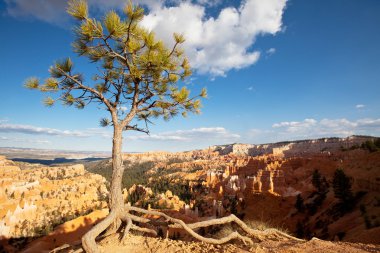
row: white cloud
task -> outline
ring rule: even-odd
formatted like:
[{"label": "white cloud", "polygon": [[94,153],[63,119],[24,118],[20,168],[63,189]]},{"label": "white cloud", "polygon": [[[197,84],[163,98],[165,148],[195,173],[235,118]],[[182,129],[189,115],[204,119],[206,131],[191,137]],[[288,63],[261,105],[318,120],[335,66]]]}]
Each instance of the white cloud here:
[{"label": "white cloud", "polygon": [[58,25],[62,24],[68,21],[69,19],[68,15],[66,15],[65,10],[67,5],[67,1],[57,0],[51,0],[47,1],[43,0],[4,0],[7,5],[6,10],[8,14],[14,17],[32,16],[36,18],[45,22],[52,23]]},{"label": "white cloud", "polygon": [[273,55],[276,51],[276,49],[274,48],[270,48],[265,52],[269,55]]},{"label": "white cloud", "polygon": [[29,125],[13,124],[5,124],[0,121],[0,132],[5,133],[16,133],[38,135],[60,136],[65,137],[86,137],[95,136],[110,137],[110,134],[104,130],[98,129],[92,128],[94,129],[88,129],[84,131],[70,130],[62,130],[51,128],[38,127]]},{"label": "white cloud", "polygon": [[[67,0],[5,0],[6,5],[6,13],[12,16],[17,18],[22,17],[33,17],[39,20],[50,23],[60,26],[66,27],[67,24],[71,19],[66,12],[67,4]],[[88,2],[90,9],[95,12],[103,11],[111,9],[120,9],[124,7],[127,1],[123,0],[88,0]],[[134,3],[146,6],[150,8],[159,8],[164,2],[160,0],[136,0],[138,1],[133,1]]]},{"label": "white cloud", "polygon": [[44,144],[51,144],[51,142],[47,140],[35,139],[16,138],[10,137],[0,136],[0,140],[3,141],[14,142],[21,143]]},{"label": "white cloud", "polygon": [[380,119],[370,119],[372,118],[353,120],[349,120],[344,118],[336,119],[326,119],[318,120],[310,118],[302,121],[283,121],[285,122],[274,123],[270,129],[250,129],[244,136],[247,142],[259,144],[295,140],[320,138],[329,137],[346,137],[352,135],[361,135],[380,136]]},{"label": "white cloud", "polygon": [[295,121],[291,122],[284,122],[276,123],[272,126],[275,130],[277,134],[294,138],[295,137],[320,137],[339,136],[337,137],[352,135],[356,134],[359,135],[380,135],[380,119],[360,119],[352,121],[344,118],[340,119],[323,119],[319,121],[312,119],[306,119],[300,122]]},{"label": "white cloud", "polygon": [[271,126],[274,128],[281,128],[285,127],[286,128],[288,132],[295,132],[301,129],[309,128],[317,124],[317,121],[313,119],[305,119],[304,121],[300,122],[295,121],[289,122],[284,122],[276,123]]},{"label": "white cloud", "polygon": [[[195,2],[171,0],[140,0],[135,2],[147,6],[150,11],[143,20],[144,26],[155,31],[158,37],[169,45],[173,44],[173,32],[183,33],[186,38],[184,48],[190,60],[192,67],[202,74],[209,74],[213,76],[225,76],[227,72],[233,69],[240,69],[251,65],[258,61],[261,52],[251,49],[258,36],[268,34],[274,35],[282,29],[282,17],[287,0],[242,0],[239,8],[227,7],[220,9],[216,17],[206,17],[206,8],[218,5],[220,0],[207,1],[199,0]],[[65,12],[67,2],[60,0],[5,0],[7,13],[13,17],[32,16],[43,21],[59,25],[65,25],[70,18]],[[97,12],[113,8],[120,9],[126,4],[125,0],[89,0],[90,9]],[[165,3],[175,4],[175,6],[169,6]],[[273,51],[274,47],[268,50]]]},{"label": "white cloud", "polygon": [[232,133],[222,127],[203,127],[199,128],[194,128],[190,130],[180,130],[168,132],[164,132],[155,134],[147,135],[127,135],[123,138],[130,140],[136,140],[157,141],[184,141],[191,142],[203,140],[208,139],[206,140],[223,141],[233,141],[239,139],[240,135]]},{"label": "white cloud", "polygon": [[357,104],[355,107],[358,109],[362,109],[366,106],[363,104]]},{"label": "white cloud", "polygon": [[281,30],[283,12],[286,4],[286,0],[268,0],[264,1],[256,0],[248,0],[242,2],[239,8],[227,7],[221,10],[219,14],[216,18],[206,18],[205,11],[205,7],[188,2],[181,2],[178,6],[172,7],[161,7],[157,9],[153,9],[143,20],[143,25],[148,28],[155,31],[158,37],[167,43],[173,43],[172,36],[173,32],[182,32],[187,39],[184,45],[185,50],[190,59],[192,66],[201,73],[209,73],[214,76],[224,76],[230,69],[240,69],[254,64],[260,58],[260,52],[250,50],[259,35],[266,34],[275,34]]}]

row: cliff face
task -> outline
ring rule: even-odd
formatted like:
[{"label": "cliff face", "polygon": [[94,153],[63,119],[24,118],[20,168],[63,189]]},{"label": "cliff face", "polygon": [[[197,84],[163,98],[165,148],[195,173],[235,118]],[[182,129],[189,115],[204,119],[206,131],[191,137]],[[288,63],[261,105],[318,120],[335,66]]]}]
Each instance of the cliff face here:
[{"label": "cliff face", "polygon": [[363,142],[374,139],[374,137],[356,136],[351,136],[346,138],[326,138],[311,140],[306,140],[290,142],[283,142],[267,144],[256,145],[250,144],[232,144],[228,145],[212,146],[211,150],[217,152],[221,155],[225,155],[232,154],[242,156],[256,156],[274,154],[272,155],[283,157],[291,157],[295,156],[304,155],[314,154],[322,152],[333,152],[341,149],[342,148],[349,148],[356,145],[360,146]]}]

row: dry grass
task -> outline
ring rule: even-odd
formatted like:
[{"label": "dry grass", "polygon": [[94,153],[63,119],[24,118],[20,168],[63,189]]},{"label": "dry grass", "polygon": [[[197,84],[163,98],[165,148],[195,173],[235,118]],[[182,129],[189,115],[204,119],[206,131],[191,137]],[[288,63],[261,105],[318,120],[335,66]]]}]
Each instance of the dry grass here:
[{"label": "dry grass", "polygon": [[253,229],[257,229],[258,230],[263,231],[267,229],[275,229],[284,233],[289,234],[290,234],[290,232],[287,228],[280,226],[278,226],[274,224],[270,221],[256,220],[245,220],[244,222],[250,227]]}]

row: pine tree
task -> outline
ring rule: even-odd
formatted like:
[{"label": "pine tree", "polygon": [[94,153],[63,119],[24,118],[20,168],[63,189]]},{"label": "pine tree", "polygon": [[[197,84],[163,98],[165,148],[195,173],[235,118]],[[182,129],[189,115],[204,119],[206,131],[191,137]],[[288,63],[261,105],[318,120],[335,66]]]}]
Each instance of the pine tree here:
[{"label": "pine tree", "polygon": [[298,194],[297,196],[295,205],[296,209],[300,212],[304,212],[305,207],[303,198],[302,198],[301,194]]},{"label": "pine tree", "polygon": [[[73,47],[78,56],[86,57],[100,70],[91,78],[85,79],[82,73],[75,70],[73,61],[69,58],[57,62],[49,68],[50,76],[42,82],[39,78],[31,77],[24,83],[27,88],[55,94],[55,97],[47,96],[44,101],[46,106],[53,106],[58,100],[67,106],[74,106],[79,109],[83,109],[88,105],[93,103],[101,105],[109,114],[109,118],[100,119],[100,126],[113,126],[113,137],[112,158],[113,170],[110,195],[110,217],[116,217],[111,221],[114,232],[119,226],[124,204],[122,194],[122,177],[124,170],[122,158],[122,132],[127,131],[136,131],[149,133],[148,125],[156,118],[161,118],[168,120],[179,114],[185,117],[188,112],[199,113],[201,105],[200,98],[207,96],[205,88],[197,95],[191,97],[189,89],[185,86],[179,86],[178,82],[192,75],[189,62],[180,46],[186,41],[181,34],[173,33],[174,46],[170,49],[161,41],[156,39],[155,34],[142,27],[141,22],[144,16],[144,9],[130,3],[125,6],[123,17],[114,11],[107,12],[103,19],[98,20],[89,16],[88,6],[86,0],[69,0],[67,12],[78,21],[79,25],[75,29],[75,39]],[[83,243],[88,253],[97,251],[96,244],[84,239]],[[100,232],[95,230],[111,220],[106,218],[102,224],[94,228],[88,237]]]},{"label": "pine tree", "polygon": [[312,175],[312,183],[315,188],[319,191],[321,184],[321,175],[318,169],[315,169]]},{"label": "pine tree", "polygon": [[353,203],[353,196],[351,188],[352,184],[352,181],[350,177],[346,176],[346,175],[343,170],[344,169],[337,169],[334,174],[333,181],[333,186],[335,197],[339,199],[342,205],[343,209],[352,207]]},{"label": "pine tree", "polygon": [[[73,62],[70,58],[55,62],[49,69],[50,76],[41,82],[39,78],[31,77],[25,83],[25,87],[56,95],[46,97],[44,101],[45,105],[50,107],[60,100],[65,106],[74,106],[80,110],[91,104],[96,104],[105,110],[110,116],[100,119],[100,126],[111,126],[113,130],[112,149],[112,172],[109,202],[110,211],[108,216],[96,225],[83,236],[82,245],[87,253],[100,252],[95,240],[98,235],[107,229],[107,234],[116,232],[123,221],[128,224],[135,223],[139,224],[141,220],[130,212],[158,215],[171,222],[186,228],[191,235],[204,242],[218,244],[234,239],[239,239],[252,244],[250,239],[235,232],[221,239],[213,239],[202,237],[181,221],[160,212],[155,212],[131,206],[124,206],[122,191],[122,181],[124,169],[122,154],[122,134],[126,131],[137,131],[149,134],[148,126],[154,119],[161,118],[168,120],[178,115],[185,117],[189,113],[200,113],[201,99],[208,95],[204,88],[196,96],[190,96],[190,90],[184,85],[179,85],[179,81],[185,81],[191,74],[190,64],[181,47],[185,40],[182,34],[173,33],[174,45],[170,49],[161,41],[157,40],[153,32],[149,31],[142,27],[141,22],[144,16],[144,9],[130,3],[125,6],[122,17],[115,11],[108,12],[102,19],[90,18],[86,0],[68,0],[68,13],[80,23],[75,29],[75,40],[73,44],[74,51],[79,56],[88,58],[94,65],[98,71],[92,78],[85,79],[82,73],[75,70]],[[201,223],[198,227],[235,222],[252,237],[263,237],[253,230],[248,230],[243,221],[232,215],[228,220],[208,220],[207,224]],[[269,230],[267,237],[273,236],[274,232]],[[127,229],[122,239],[129,233]]]},{"label": "pine tree", "polygon": [[329,184],[325,176],[322,176],[322,175],[317,168],[313,173],[312,176],[312,183],[313,185],[316,189],[319,194],[324,195],[328,192]]}]

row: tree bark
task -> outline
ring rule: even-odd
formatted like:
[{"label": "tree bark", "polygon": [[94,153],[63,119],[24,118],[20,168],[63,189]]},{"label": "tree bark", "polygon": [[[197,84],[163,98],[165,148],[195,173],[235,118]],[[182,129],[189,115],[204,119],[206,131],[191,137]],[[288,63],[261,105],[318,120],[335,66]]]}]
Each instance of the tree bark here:
[{"label": "tree bark", "polygon": [[[118,214],[121,214],[123,212],[124,202],[122,194],[122,179],[124,171],[124,168],[122,156],[122,128],[118,124],[114,126],[113,138],[112,161],[112,165],[113,169],[111,183],[109,201],[109,207],[110,211],[114,211]],[[116,219],[116,220],[111,226],[107,232],[114,233],[120,227],[121,221],[120,219]]]}]

